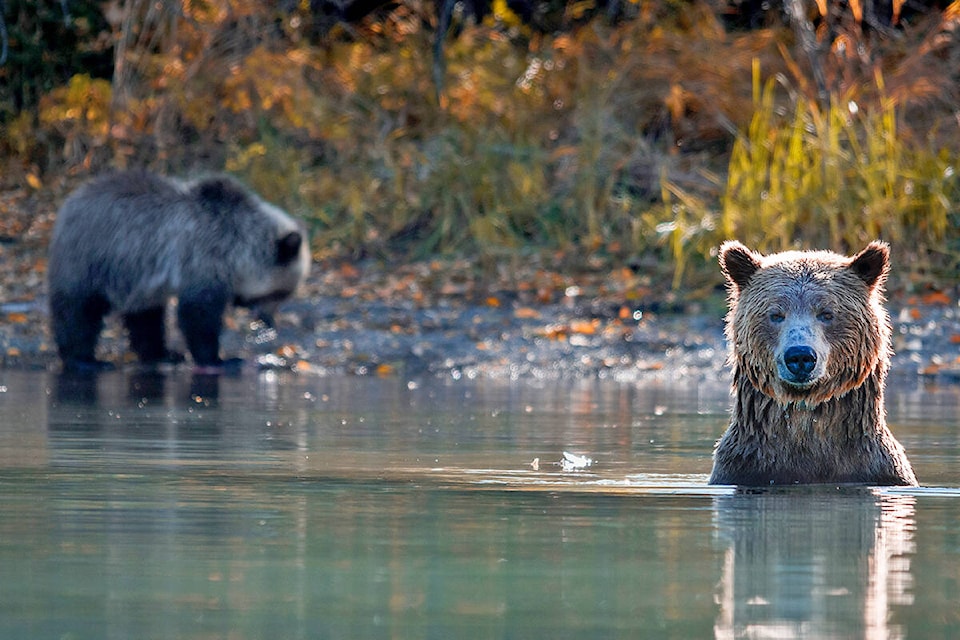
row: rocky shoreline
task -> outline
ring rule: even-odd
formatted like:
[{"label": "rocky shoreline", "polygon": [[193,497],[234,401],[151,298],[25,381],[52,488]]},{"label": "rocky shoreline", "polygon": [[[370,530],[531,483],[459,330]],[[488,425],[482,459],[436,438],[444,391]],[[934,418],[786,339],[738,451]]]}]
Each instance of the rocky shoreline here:
[{"label": "rocky shoreline", "polygon": [[[670,293],[654,294],[650,283],[626,270],[591,276],[568,276],[545,270],[530,270],[521,276],[476,277],[466,262],[432,262],[389,269],[379,265],[343,265],[315,270],[300,296],[284,304],[272,329],[243,309],[229,311],[222,343],[226,355],[239,356],[263,369],[287,369],[307,375],[371,375],[530,378],[596,377],[628,381],[649,378],[697,378],[721,380],[729,375],[723,331],[723,292],[719,289],[683,302]],[[894,294],[889,303],[894,329],[893,381],[925,380],[941,384],[960,385],[960,307],[944,295],[922,297]],[[27,271],[4,283],[7,300],[0,300],[0,351],[3,367],[56,369],[58,365],[48,328],[42,271]],[[101,339],[100,356],[119,364],[132,362],[120,324],[111,318]],[[176,330],[169,332],[174,348],[183,348]]]}]

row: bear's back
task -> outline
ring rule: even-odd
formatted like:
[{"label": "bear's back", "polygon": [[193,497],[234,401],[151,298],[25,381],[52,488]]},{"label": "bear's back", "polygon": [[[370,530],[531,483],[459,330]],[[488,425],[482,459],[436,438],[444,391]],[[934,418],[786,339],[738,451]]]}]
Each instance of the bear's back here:
[{"label": "bear's back", "polygon": [[69,291],[91,288],[100,291],[115,309],[128,311],[157,306],[181,287],[183,259],[189,250],[202,250],[203,236],[208,236],[205,241],[215,240],[217,233],[202,232],[204,213],[180,184],[144,171],[134,171],[106,175],[91,181],[74,192],[64,203],[59,212],[52,236],[49,269],[51,287]]}]

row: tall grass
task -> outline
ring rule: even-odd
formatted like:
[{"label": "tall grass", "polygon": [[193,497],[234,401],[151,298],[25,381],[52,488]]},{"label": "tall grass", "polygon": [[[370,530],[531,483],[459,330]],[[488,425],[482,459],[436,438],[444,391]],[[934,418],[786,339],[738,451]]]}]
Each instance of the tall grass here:
[{"label": "tall grass", "polygon": [[893,100],[886,96],[883,78],[878,71],[875,77],[878,104],[866,105],[832,96],[825,105],[798,96],[784,114],[775,100],[776,79],[761,82],[759,64],[753,66],[754,114],[748,127],[737,139],[730,158],[726,191],[722,203],[719,228],[723,237],[738,237],[762,250],[773,251],[808,245],[853,250],[878,237],[917,250],[943,246],[950,226],[957,223],[955,202],[960,194],[957,159],[948,153],[905,144],[898,134],[898,114]]}]

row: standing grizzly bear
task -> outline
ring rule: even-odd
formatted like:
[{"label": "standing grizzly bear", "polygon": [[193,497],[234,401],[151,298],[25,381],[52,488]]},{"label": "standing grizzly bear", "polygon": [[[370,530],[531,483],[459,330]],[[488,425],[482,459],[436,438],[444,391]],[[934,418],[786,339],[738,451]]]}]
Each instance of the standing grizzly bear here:
[{"label": "standing grizzly bear", "polygon": [[904,450],[885,424],[884,389],[891,354],[889,317],[883,305],[883,289],[889,268],[889,248],[885,243],[873,242],[855,256],[848,257],[827,251],[793,251],[764,256],[751,251],[737,241],[722,244],[718,261],[728,282],[729,302],[726,331],[732,350],[735,398],[730,425],[716,446],[710,484],[754,485],[813,483],[860,483],[878,485],[917,485],[916,478]]},{"label": "standing grizzly bear", "polygon": [[224,175],[183,183],[141,171],[114,173],[95,179],[73,192],[59,210],[50,245],[48,277],[52,329],[65,369],[95,370],[106,365],[95,360],[95,349],[106,313],[113,311],[122,314],[132,349],[143,363],[179,360],[183,357],[166,350],[164,330],[165,305],[170,297],[178,297],[178,323],[197,368],[215,371],[223,364],[218,350],[223,314],[228,302],[244,306],[271,305],[291,295],[308,272],[310,259],[306,234],[301,224],[279,209],[263,201]]}]

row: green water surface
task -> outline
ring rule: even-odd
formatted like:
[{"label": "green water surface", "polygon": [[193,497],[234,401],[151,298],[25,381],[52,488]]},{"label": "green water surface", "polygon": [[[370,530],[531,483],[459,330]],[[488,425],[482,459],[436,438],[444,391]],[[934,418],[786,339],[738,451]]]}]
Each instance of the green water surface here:
[{"label": "green water surface", "polygon": [[[0,372],[0,638],[738,638],[842,638],[957,637],[960,627],[960,389],[891,389],[890,419],[925,486],[918,490],[822,487],[751,491],[706,486],[712,444],[725,427],[729,397],[725,383],[666,380],[641,385],[602,381],[528,382],[346,377],[312,378],[271,373],[227,378],[111,373],[95,379],[72,379],[41,372]],[[591,459],[589,465],[563,467],[564,451]]]}]

